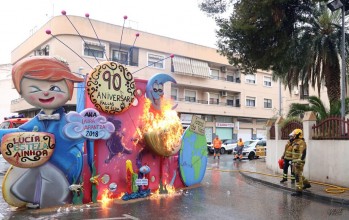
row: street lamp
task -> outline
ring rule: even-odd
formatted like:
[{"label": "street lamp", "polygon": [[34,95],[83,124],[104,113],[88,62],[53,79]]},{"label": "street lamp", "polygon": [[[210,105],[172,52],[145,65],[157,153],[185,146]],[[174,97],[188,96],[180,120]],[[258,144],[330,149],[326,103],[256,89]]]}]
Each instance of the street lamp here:
[{"label": "street lamp", "polygon": [[335,11],[341,8],[342,14],[342,32],[341,51],[342,62],[341,77],[341,117],[344,118],[345,116],[345,85],[346,79],[345,81],[346,73],[346,64],[345,60],[346,56],[345,51],[345,30],[344,32],[345,24],[345,13],[346,9],[349,9],[349,0],[335,0],[327,4],[327,6],[331,11]]}]

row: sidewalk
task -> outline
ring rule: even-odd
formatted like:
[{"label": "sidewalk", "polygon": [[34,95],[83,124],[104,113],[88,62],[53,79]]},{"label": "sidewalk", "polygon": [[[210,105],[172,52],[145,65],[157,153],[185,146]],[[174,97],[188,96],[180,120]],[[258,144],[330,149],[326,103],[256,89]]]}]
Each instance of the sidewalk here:
[{"label": "sidewalk", "polygon": [[[281,178],[282,180],[281,174],[276,173],[266,167],[265,159],[256,159],[258,160],[246,161],[241,161],[239,167],[240,173],[245,177],[271,186],[277,188],[285,190],[291,193],[295,191],[295,184],[291,184],[291,181],[289,180],[285,183],[280,183]],[[320,200],[326,202],[332,202],[344,205],[349,205],[349,191],[345,191],[344,193],[335,194],[331,193],[328,193],[324,190],[329,187],[318,184],[312,183],[310,179],[312,187],[308,189],[303,191],[303,196],[313,199]],[[262,175],[266,173],[268,175]]]}]

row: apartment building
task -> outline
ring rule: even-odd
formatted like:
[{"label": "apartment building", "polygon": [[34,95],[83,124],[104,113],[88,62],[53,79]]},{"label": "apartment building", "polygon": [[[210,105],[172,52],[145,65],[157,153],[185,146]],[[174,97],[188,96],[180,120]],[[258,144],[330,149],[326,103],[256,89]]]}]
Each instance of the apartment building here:
[{"label": "apartment building", "polygon": [[[279,84],[272,81],[271,72],[259,71],[254,75],[243,75],[239,69],[229,64],[226,58],[220,55],[215,49],[162,36],[152,34],[99,21],[76,16],[69,16],[70,21],[74,24],[75,29],[65,16],[55,16],[35,33],[12,51],[12,63],[14,64],[25,57],[39,55],[59,56],[65,59],[69,64],[72,71],[81,74],[86,74],[98,63],[107,60],[112,60],[126,65],[135,78],[148,79],[155,74],[160,73],[170,74],[178,83],[165,83],[165,97],[172,99],[179,104],[176,109],[184,127],[188,126],[194,114],[206,120],[206,132],[207,140],[211,141],[215,134],[219,135],[221,139],[229,139],[241,137],[247,139],[265,137],[265,124],[268,119],[276,115],[279,110]],[[28,116],[33,116],[39,111],[19,97],[11,102],[11,112],[24,113]],[[73,99],[65,106],[69,110],[74,110],[78,98],[75,91]],[[51,30],[52,35],[46,33],[47,28]],[[174,59],[168,58],[174,53]]]},{"label": "apartment building", "polygon": [[11,73],[12,65],[10,64],[0,64],[0,90],[2,94],[5,94],[3,91],[6,91],[6,95],[2,95],[1,94],[0,105],[0,124],[4,118],[4,117],[8,117],[13,115],[15,114],[10,112],[9,104],[14,98],[19,96],[16,90],[12,89],[12,84]]}]

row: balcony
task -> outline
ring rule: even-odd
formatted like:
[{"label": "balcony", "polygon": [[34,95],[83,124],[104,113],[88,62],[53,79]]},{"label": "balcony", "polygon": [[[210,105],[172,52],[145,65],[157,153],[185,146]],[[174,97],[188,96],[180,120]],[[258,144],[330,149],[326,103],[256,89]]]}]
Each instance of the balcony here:
[{"label": "balcony", "polygon": [[239,93],[244,89],[242,88],[246,85],[241,83],[240,79],[233,81],[232,80],[228,81],[227,78],[222,77],[216,78],[203,78],[188,76],[181,75],[176,73],[175,77],[177,84],[177,85],[181,86],[185,88],[204,88],[207,92],[207,90],[220,91],[225,91]]},{"label": "balcony", "polygon": [[216,106],[220,106],[233,107],[241,107],[239,103],[235,104],[232,104],[224,102],[210,101],[210,102],[206,100],[197,100],[193,97],[188,97],[184,98],[180,98],[177,100],[175,101],[180,102],[182,102],[200,104]]}]

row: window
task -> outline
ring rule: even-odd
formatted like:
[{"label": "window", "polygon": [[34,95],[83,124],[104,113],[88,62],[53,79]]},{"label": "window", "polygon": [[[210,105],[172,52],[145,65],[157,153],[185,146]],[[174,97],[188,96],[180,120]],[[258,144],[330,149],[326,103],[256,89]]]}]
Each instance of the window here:
[{"label": "window", "polygon": [[272,78],[268,76],[264,76],[263,79],[264,77],[264,86],[269,87],[271,87]]},{"label": "window", "polygon": [[219,77],[219,71],[217,70],[211,69],[211,74],[210,74],[212,79],[217,79],[218,81]]},{"label": "window", "polygon": [[210,97],[209,104],[219,104],[219,94],[214,94],[210,93]]},{"label": "window", "polygon": [[226,105],[229,106],[234,106],[234,96],[228,96],[226,100]]},{"label": "window", "polygon": [[105,46],[97,43],[90,42],[86,42],[85,44],[84,42],[84,54],[85,56],[89,56],[99,58],[104,58],[104,56]]},{"label": "window", "polygon": [[230,106],[234,106],[234,100],[232,99],[227,99],[227,105]]},{"label": "window", "polygon": [[238,97],[235,99],[236,107],[240,107],[240,98]]},{"label": "window", "polygon": [[127,66],[128,62],[128,52],[126,51],[113,50],[112,55],[112,60],[122,64],[126,64]]},{"label": "window", "polygon": [[164,58],[165,57],[161,55],[151,54],[149,52],[148,57],[148,66],[151,66],[156,68],[163,69],[165,68]]},{"label": "window", "polygon": [[216,116],[216,122],[227,123],[232,123],[233,121],[233,117],[227,116]]},{"label": "window", "polygon": [[171,96],[172,100],[178,100],[178,89],[176,88],[171,88]]},{"label": "window", "polygon": [[272,100],[270,99],[264,99],[264,108],[272,108]]},{"label": "window", "polygon": [[246,97],[246,106],[253,107],[255,107],[255,99],[257,98],[253,97]]},{"label": "window", "polygon": [[213,116],[211,115],[206,115],[205,117],[205,121],[209,122],[213,122]]},{"label": "window", "polygon": [[196,91],[189,90],[185,90],[185,101],[190,102],[196,102]]},{"label": "window", "polygon": [[308,99],[309,97],[309,89],[307,85],[300,85],[301,99]]},{"label": "window", "polygon": [[245,75],[245,77],[246,83],[253,84],[257,83],[256,82],[255,75],[253,74],[249,74]]},{"label": "window", "polygon": [[230,75],[227,75],[227,81],[232,82],[234,82],[234,76]]},{"label": "window", "polygon": [[238,121],[242,123],[251,124],[253,124],[253,119],[252,118],[242,117],[237,119],[239,120]]}]

